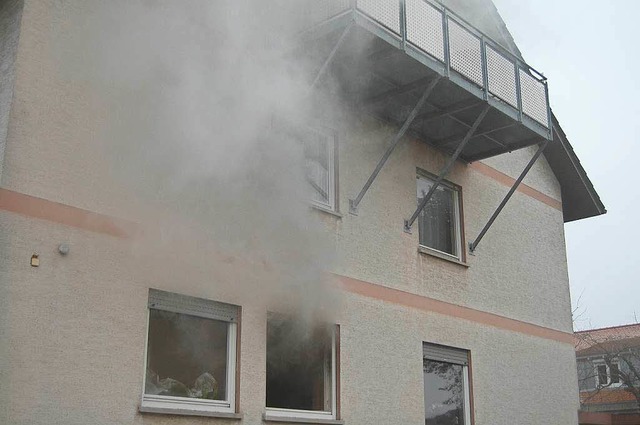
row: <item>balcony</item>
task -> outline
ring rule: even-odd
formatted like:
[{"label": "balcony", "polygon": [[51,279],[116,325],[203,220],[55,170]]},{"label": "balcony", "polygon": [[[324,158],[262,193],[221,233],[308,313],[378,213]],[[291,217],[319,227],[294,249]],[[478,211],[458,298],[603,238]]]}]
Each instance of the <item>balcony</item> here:
[{"label": "balcony", "polygon": [[317,86],[332,90],[347,101],[386,121],[407,126],[405,133],[449,153],[459,150],[457,157],[469,163],[552,139],[551,119],[546,78],[441,4],[430,0],[327,0],[307,4],[307,14],[313,21],[302,35],[303,48],[319,71]]}]

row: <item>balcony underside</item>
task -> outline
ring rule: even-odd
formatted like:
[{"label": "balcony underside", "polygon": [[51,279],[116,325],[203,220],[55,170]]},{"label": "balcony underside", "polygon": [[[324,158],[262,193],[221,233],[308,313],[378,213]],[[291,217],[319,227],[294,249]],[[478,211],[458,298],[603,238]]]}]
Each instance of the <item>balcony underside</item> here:
[{"label": "balcony underside", "polygon": [[[356,14],[356,19],[339,47],[318,87],[340,97],[346,102],[385,121],[401,125],[422,95],[425,89],[433,79],[446,74],[443,64],[389,34],[383,27]],[[486,96],[482,88],[451,69],[448,78],[442,78],[430,95],[410,127],[407,134],[446,152],[451,152],[455,150],[488,102],[491,108],[472,138],[462,151],[460,159],[471,162],[498,155],[539,143],[549,138],[549,131],[545,126],[523,114],[518,114],[517,110],[494,96]],[[296,53],[306,55],[314,69],[318,70],[330,55],[348,26],[354,21],[353,13],[347,13],[324,23],[306,34],[300,50]]]}]

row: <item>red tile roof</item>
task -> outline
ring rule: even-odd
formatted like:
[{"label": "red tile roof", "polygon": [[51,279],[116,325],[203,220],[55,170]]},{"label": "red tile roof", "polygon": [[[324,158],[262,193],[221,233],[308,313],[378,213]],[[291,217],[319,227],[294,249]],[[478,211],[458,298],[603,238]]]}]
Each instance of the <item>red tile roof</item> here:
[{"label": "red tile roof", "polygon": [[622,343],[627,346],[640,346],[640,324],[626,325],[611,327],[587,330],[575,332],[576,342],[575,346],[577,352],[582,352],[597,345],[617,343]]},{"label": "red tile roof", "polygon": [[621,388],[609,388],[593,391],[580,391],[580,400],[582,404],[613,404],[627,402],[635,402],[636,400],[635,396]]}]

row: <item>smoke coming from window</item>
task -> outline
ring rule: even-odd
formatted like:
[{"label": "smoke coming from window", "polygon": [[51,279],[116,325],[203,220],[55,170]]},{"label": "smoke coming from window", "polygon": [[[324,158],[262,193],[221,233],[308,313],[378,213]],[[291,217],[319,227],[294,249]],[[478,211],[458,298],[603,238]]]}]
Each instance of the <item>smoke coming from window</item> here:
[{"label": "smoke coming from window", "polygon": [[325,271],[331,267],[333,247],[323,228],[334,219],[311,210],[305,173],[304,144],[285,133],[274,131],[273,122],[282,119],[301,124],[320,114],[308,87],[318,69],[304,61],[302,55],[293,53],[299,31],[308,24],[307,3],[294,1],[170,1],[120,0],[105,2],[87,2],[61,5],[53,14],[78,15],[73,21],[84,25],[69,27],[67,36],[54,41],[62,79],[73,82],[90,100],[96,118],[87,139],[92,155],[100,156],[96,172],[105,175],[100,187],[95,188],[109,213],[141,223],[145,230],[133,243],[132,254],[138,261],[139,277],[153,287],[176,287],[176,284],[210,286],[210,292],[190,291],[200,295],[224,295],[224,301],[241,303],[250,294],[260,301],[269,300],[289,306],[309,300],[308,306],[324,308],[323,299],[330,304],[335,300],[324,291]]}]

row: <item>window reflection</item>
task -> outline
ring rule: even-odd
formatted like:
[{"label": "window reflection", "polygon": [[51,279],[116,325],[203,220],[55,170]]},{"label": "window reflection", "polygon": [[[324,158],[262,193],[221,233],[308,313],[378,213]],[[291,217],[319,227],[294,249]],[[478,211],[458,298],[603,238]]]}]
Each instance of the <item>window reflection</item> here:
[{"label": "window reflection", "polygon": [[430,360],[425,358],[423,361],[424,379],[425,417],[425,425],[465,425],[464,406],[465,395],[464,390],[464,376],[463,378],[464,367],[460,365]]}]

